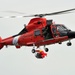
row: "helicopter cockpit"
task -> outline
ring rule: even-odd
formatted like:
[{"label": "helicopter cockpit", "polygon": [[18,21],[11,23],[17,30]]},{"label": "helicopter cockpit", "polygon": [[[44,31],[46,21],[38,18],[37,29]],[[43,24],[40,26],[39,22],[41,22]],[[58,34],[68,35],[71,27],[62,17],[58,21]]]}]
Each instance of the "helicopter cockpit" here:
[{"label": "helicopter cockpit", "polygon": [[60,34],[60,36],[65,36],[70,30],[66,27],[64,26],[66,25],[60,24],[55,24],[56,28],[57,26],[57,30]]},{"label": "helicopter cockpit", "polygon": [[64,31],[69,30],[64,26],[65,25],[55,24],[57,28],[57,30],[62,31]]}]

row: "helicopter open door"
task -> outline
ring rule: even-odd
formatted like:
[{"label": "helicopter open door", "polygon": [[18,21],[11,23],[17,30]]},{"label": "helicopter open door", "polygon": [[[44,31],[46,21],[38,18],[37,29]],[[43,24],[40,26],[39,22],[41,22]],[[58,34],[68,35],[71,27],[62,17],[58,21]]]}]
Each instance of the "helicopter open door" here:
[{"label": "helicopter open door", "polygon": [[54,37],[59,37],[59,33],[56,26],[55,25],[51,25],[51,30],[53,38]]},{"label": "helicopter open door", "polygon": [[47,20],[46,23],[47,23],[46,28],[45,26],[42,30],[43,35],[45,39],[49,39],[53,38],[52,34],[51,29],[52,20]]},{"label": "helicopter open door", "polygon": [[52,37],[52,35],[50,26],[46,26],[42,31],[43,35],[45,39],[51,39]]}]

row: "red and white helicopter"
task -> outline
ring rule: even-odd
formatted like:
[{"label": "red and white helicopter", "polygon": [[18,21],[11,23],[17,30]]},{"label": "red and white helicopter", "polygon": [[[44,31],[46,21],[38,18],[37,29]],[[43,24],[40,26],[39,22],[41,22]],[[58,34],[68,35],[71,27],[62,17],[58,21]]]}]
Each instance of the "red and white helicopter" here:
[{"label": "red and white helicopter", "polygon": [[[25,26],[18,34],[2,39],[0,36],[0,49],[1,49],[5,46],[11,45],[9,46],[16,46],[14,47],[19,48],[23,46],[31,46],[33,47],[32,52],[33,53],[37,53],[36,56],[36,58],[45,58],[43,57],[47,56],[47,53],[45,53],[49,51],[49,49],[45,47],[47,46],[45,45],[49,45],[57,43],[62,44],[62,42],[69,40],[69,43],[68,41],[67,46],[71,46],[71,44],[70,39],[71,39],[75,38],[75,31],[72,31],[65,27],[65,25],[61,24],[55,24],[54,25],[53,20],[49,19],[51,20],[46,20],[48,19],[44,18],[44,16],[48,16],[57,15],[66,14],[71,11],[74,11],[75,9],[75,8],[72,9],[61,11],[50,13],[42,14],[38,14],[26,16],[21,16],[24,17],[34,17],[36,18],[32,18],[28,24],[26,25]],[[44,46],[44,50],[46,51],[40,50],[36,50],[35,45],[38,49],[40,46]],[[10,16],[10,18],[16,18],[16,16]],[[4,17],[0,17],[1,18],[6,18]]]}]

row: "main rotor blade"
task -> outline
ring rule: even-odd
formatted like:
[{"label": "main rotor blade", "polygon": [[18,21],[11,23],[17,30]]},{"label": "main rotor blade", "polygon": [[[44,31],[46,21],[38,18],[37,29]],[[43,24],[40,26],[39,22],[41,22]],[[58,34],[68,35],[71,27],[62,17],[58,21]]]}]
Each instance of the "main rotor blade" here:
[{"label": "main rotor blade", "polygon": [[72,9],[61,11],[50,13],[44,14],[44,16],[50,15],[54,15],[63,14],[68,12],[73,11],[75,10],[75,8]]},{"label": "main rotor blade", "polygon": [[0,11],[2,12],[13,13],[22,14],[26,14],[21,12],[15,11],[7,10],[9,11]]},{"label": "main rotor blade", "polygon": [[[32,15],[24,16],[6,16],[4,17],[0,16],[0,18],[18,18],[31,17],[41,17],[48,16],[57,15],[70,13],[70,11],[74,11],[75,9],[74,7],[73,9],[71,9],[60,11],[51,13],[39,14]],[[15,11],[12,12],[15,13]],[[17,13],[17,12],[16,11],[16,13]],[[19,13],[20,13],[20,12],[19,11]],[[21,14],[22,14],[22,13],[21,12]],[[23,12],[23,14],[24,14],[24,13]]]},{"label": "main rotor blade", "polygon": [[66,14],[70,12],[70,11],[74,11],[75,9],[75,8],[67,10],[66,10],[55,12],[51,13],[39,14],[38,14],[27,16],[25,17],[33,17],[33,16],[37,17],[38,15],[38,17],[49,16],[53,15]]},{"label": "main rotor blade", "polygon": [[1,16],[0,17],[1,18],[24,18],[26,16],[3,16],[5,17]]}]

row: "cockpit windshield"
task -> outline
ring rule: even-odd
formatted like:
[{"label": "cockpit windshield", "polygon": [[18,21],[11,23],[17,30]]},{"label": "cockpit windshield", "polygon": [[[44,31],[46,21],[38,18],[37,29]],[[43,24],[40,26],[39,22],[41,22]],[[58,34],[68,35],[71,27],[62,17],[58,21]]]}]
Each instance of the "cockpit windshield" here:
[{"label": "cockpit windshield", "polygon": [[58,31],[64,31],[68,30],[64,25],[60,25],[58,23],[56,26]]}]

